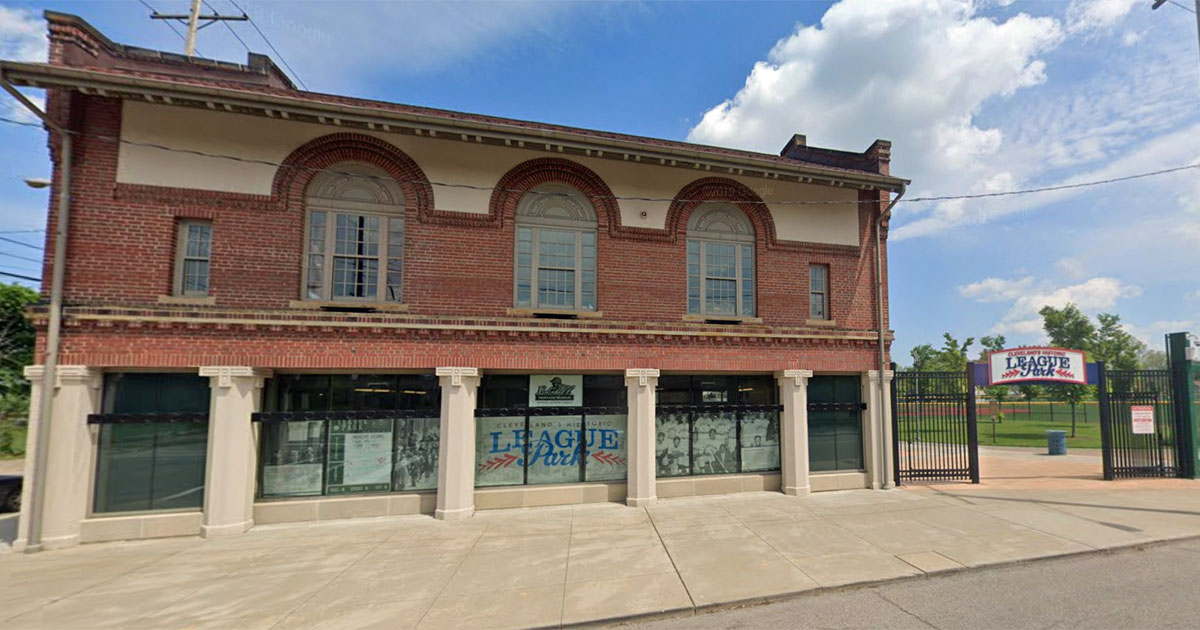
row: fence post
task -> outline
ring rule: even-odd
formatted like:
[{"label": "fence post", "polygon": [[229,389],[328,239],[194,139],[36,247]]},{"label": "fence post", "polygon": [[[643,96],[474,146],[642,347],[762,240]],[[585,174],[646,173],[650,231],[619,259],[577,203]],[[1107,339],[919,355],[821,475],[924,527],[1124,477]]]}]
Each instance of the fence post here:
[{"label": "fence post", "polygon": [[[897,391],[900,386],[900,379],[894,377],[890,390],[890,395],[892,434],[893,466],[894,483],[898,486],[901,485],[900,466],[900,451],[899,447],[900,435],[898,404],[898,395]],[[897,364],[893,362],[889,365],[894,375],[898,376]]]},{"label": "fence post", "polygon": [[971,482],[975,484],[980,483],[979,455],[978,450],[977,406],[975,393],[976,385],[975,364],[967,363],[967,390],[966,394],[968,430],[968,453]]},{"label": "fence post", "polygon": [[1103,478],[1110,481],[1114,479],[1112,445],[1111,407],[1109,397],[1106,366],[1104,361],[1097,361],[1097,392],[1099,400],[1100,414],[1100,423],[1102,443]]}]

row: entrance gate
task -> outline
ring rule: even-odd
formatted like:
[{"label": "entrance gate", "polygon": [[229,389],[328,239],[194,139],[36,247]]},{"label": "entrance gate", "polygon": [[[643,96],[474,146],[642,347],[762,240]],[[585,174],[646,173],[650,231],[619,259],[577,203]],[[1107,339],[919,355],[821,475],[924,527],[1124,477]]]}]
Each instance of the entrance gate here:
[{"label": "entrance gate", "polygon": [[[965,372],[899,372],[893,364],[894,377],[891,396],[895,480],[897,484],[937,481],[966,481],[980,483],[975,389],[977,384],[987,385],[986,365],[970,364]],[[1177,404],[1176,378],[1171,370],[1107,370],[1102,362],[1089,366],[1089,382],[1095,383],[1100,404],[1103,472],[1104,479],[1160,477],[1177,477],[1187,475],[1190,450],[1184,426],[1187,418],[1181,405]]]},{"label": "entrance gate", "polygon": [[966,480],[979,484],[978,440],[974,391],[975,380],[972,371],[960,372],[897,372],[893,363],[892,411],[894,462],[896,483],[924,481],[945,481]]},{"label": "entrance gate", "polygon": [[1172,372],[1168,370],[1105,371],[1101,365],[1098,391],[1100,401],[1104,475],[1105,480],[1124,478],[1175,477],[1182,475],[1180,429],[1177,423],[1183,420],[1175,405]]}]

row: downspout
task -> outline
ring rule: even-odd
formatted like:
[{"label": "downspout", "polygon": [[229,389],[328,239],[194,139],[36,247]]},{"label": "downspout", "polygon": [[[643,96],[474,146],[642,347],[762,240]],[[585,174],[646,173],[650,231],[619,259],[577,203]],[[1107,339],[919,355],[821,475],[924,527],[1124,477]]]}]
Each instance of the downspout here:
[{"label": "downspout", "polygon": [[29,507],[29,525],[26,551],[31,552],[40,551],[42,543],[42,519],[45,502],[45,483],[50,432],[49,427],[51,419],[58,361],[69,216],[72,157],[72,135],[16,89],[0,70],[0,85],[27,109],[43,121],[46,126],[59,134],[61,144],[60,179],[52,274],[49,320],[43,359],[43,370],[38,412],[38,424],[34,455],[34,474],[32,480],[24,480],[25,485],[33,481],[32,502]]},{"label": "downspout", "polygon": [[[892,445],[886,443],[886,430],[883,424],[887,416],[886,407],[890,403],[886,388],[886,379],[885,374],[887,369],[885,345],[886,339],[886,329],[884,317],[884,282],[882,272],[881,230],[883,221],[889,216],[892,210],[906,192],[906,186],[902,185],[899,192],[879,215],[874,222],[875,256],[876,272],[879,375],[878,383],[881,426],[878,429],[880,448],[879,465],[886,468],[887,454]],[[893,474],[893,470],[885,470],[881,476],[882,486],[888,487],[887,479]]]}]

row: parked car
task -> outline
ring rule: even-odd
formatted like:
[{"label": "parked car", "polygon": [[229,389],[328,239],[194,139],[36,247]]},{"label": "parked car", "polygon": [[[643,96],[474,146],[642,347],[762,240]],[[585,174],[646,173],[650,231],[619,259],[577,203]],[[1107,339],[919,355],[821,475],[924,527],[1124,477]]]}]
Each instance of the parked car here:
[{"label": "parked car", "polygon": [[14,512],[19,511],[20,507],[23,483],[23,479],[21,475],[0,475],[0,512]]}]

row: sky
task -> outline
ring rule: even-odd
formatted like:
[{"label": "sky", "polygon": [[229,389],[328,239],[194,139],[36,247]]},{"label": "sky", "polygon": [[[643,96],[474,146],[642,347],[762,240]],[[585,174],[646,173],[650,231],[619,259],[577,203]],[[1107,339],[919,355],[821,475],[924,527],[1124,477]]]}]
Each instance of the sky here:
[{"label": "sky", "polygon": [[[986,193],[1087,182],[1200,163],[1200,63],[1194,14],[1171,3],[1151,12],[1149,0],[869,0],[770,2],[279,2],[237,0],[279,52],[275,53],[249,24],[215,25],[201,31],[198,48],[203,56],[244,62],[247,46],[285,61],[310,90],[776,153],[793,133],[806,133],[810,145],[862,151],[877,137],[893,141],[892,173],[912,180],[906,198]],[[1037,310],[1074,303],[1087,313],[1117,312],[1134,335],[1158,349],[1166,331],[1200,331],[1200,168],[1120,183],[1025,196],[897,204],[889,235],[893,356],[903,365],[914,345],[939,342],[943,331],[961,338],[1003,333],[1011,346],[1045,342]],[[117,42],[181,52],[182,39],[137,0],[0,2],[0,58],[42,60],[45,55],[43,8],[79,14]],[[43,228],[47,192],[27,188],[21,179],[49,174],[45,135],[40,129],[0,124],[0,231]],[[0,270],[38,276],[38,250],[0,240]],[[159,12],[184,12],[185,0],[145,0]],[[0,233],[3,237],[40,246],[42,233]],[[219,12],[238,14],[231,0],[206,0]],[[0,114],[24,117],[4,94]]]}]

